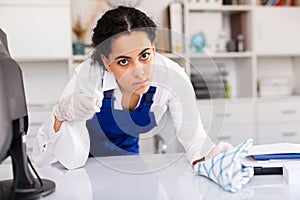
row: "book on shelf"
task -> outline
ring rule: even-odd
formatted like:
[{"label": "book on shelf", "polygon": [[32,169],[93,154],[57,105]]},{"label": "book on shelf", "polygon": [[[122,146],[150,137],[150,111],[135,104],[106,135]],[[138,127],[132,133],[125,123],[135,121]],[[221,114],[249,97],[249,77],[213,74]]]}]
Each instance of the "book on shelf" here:
[{"label": "book on shelf", "polygon": [[157,33],[156,51],[163,54],[169,53],[171,52],[170,45],[170,32],[168,27],[169,25],[169,20],[168,8],[165,8],[163,12],[163,28],[158,28]]},{"label": "book on shelf", "polygon": [[231,25],[230,23],[231,36],[233,39],[237,41],[240,35],[243,36],[243,51],[249,50],[248,47],[248,43],[247,38],[248,40],[248,34],[250,31],[247,25],[248,17],[247,13],[238,13],[230,16]]},{"label": "book on shelf", "polygon": [[245,0],[223,0],[223,5],[245,5],[246,4]]},{"label": "book on shelf", "polygon": [[170,48],[172,53],[183,53],[184,51],[184,32],[183,19],[184,21],[183,14],[183,3],[181,2],[171,2],[168,7],[169,29],[170,28]]},{"label": "book on shelf", "polygon": [[270,6],[299,6],[300,2],[299,0],[257,0],[257,5]]}]

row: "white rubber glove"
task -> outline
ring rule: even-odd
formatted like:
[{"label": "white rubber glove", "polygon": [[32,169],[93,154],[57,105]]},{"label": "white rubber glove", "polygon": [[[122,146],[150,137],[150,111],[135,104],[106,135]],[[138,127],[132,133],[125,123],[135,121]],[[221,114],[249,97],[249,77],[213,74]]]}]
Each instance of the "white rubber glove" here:
[{"label": "white rubber glove", "polygon": [[231,144],[225,142],[221,142],[213,148],[205,157],[205,160],[208,160],[217,155],[221,153],[223,153],[230,150],[234,148]]},{"label": "white rubber glove", "polygon": [[253,143],[253,139],[248,139],[233,149],[220,154],[210,159],[203,162],[199,162],[194,166],[194,170],[199,174],[204,176],[210,179],[221,186],[224,189],[231,192],[236,192],[242,188],[243,186],[247,184],[249,180],[253,177],[254,171],[252,167],[243,167],[241,161],[247,154]]},{"label": "white rubber glove", "polygon": [[77,93],[70,95],[62,99],[54,106],[53,111],[54,115],[58,120],[63,121],[85,121],[92,118],[95,113],[100,111],[100,106],[101,108],[100,102],[102,101],[97,100],[96,101],[94,97],[88,97],[86,96],[82,93]]}]

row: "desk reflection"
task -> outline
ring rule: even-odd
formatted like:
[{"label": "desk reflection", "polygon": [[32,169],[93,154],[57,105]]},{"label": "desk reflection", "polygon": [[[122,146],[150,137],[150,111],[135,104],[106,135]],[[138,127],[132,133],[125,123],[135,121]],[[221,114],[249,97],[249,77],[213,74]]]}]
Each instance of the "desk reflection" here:
[{"label": "desk reflection", "polygon": [[[222,200],[229,199],[233,200],[244,199],[253,199],[257,200],[264,199],[289,199],[287,200],[299,199],[300,193],[300,186],[289,187],[283,180],[282,175],[254,176],[247,186],[237,193],[232,193],[225,191],[216,184],[204,177],[197,175],[192,171],[190,166],[185,157],[178,154],[155,154],[153,155],[122,156],[99,158],[90,158],[84,168],[72,170],[66,170],[59,164],[37,169],[41,177],[54,180],[56,184],[56,189],[54,193],[44,199],[76,199],[94,200],[103,199],[107,200],[114,199],[128,199],[133,200],[137,199],[156,200],[178,200],[195,199],[199,200],[214,199]],[[11,169],[10,164],[5,163],[0,166],[0,180],[6,179],[12,176],[11,172],[6,170]],[[178,158],[173,164],[166,165],[166,161],[175,159],[174,157]],[[135,169],[139,169],[138,173],[134,173]],[[163,166],[165,167],[154,168],[158,166]],[[148,170],[142,171],[143,168]]]},{"label": "desk reflection", "polygon": [[[54,170],[50,173],[56,172],[56,179],[55,180],[56,185],[56,189],[54,193],[46,197],[45,198],[45,199],[58,200],[56,199],[63,200],[71,199],[74,200],[81,200],[83,199],[88,200],[92,200],[93,198],[93,194],[91,182],[89,176],[87,172],[84,168],[79,168],[81,169],[70,170],[60,169],[58,170],[62,173],[61,174],[57,173],[57,172],[59,172]],[[44,171],[43,174],[48,173],[48,177],[49,176],[49,172]]]}]

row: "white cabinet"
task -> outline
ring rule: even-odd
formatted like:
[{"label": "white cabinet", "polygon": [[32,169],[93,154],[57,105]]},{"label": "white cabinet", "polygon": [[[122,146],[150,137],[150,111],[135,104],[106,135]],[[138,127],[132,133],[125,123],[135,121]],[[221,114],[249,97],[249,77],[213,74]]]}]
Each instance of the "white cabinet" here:
[{"label": "white cabinet", "polygon": [[256,48],[257,54],[275,54],[279,55],[300,54],[300,38],[299,40],[300,30],[299,22],[300,16],[300,7],[276,7],[262,6],[256,8],[256,20],[255,24],[256,44]]},{"label": "white cabinet", "polygon": [[300,7],[277,7],[262,6],[256,7],[255,26],[255,42],[257,58],[257,78],[260,82],[262,87],[265,87],[266,90],[262,89],[258,96],[270,96],[270,91],[273,96],[284,94],[287,96],[292,95],[299,95],[300,82],[298,80],[300,69],[299,59],[300,55],[300,37],[299,39],[300,31],[299,21],[300,15]]},{"label": "white cabinet", "polygon": [[71,34],[70,1],[64,0],[58,4],[50,1],[46,4],[47,1],[39,2],[36,1],[34,5],[29,2],[20,1],[17,3],[6,1],[0,2],[0,25],[8,37],[8,42],[10,51],[13,57],[17,59],[52,58],[68,58],[72,55],[71,46]]},{"label": "white cabinet", "polygon": [[300,102],[296,101],[290,101],[286,102],[261,102],[257,103],[257,119],[259,123],[278,123],[280,124],[290,122],[295,122],[300,121]]},{"label": "white cabinet", "polygon": [[0,0],[0,27],[6,32],[8,39],[8,44],[11,55],[19,64],[23,72],[27,104],[31,106],[50,105],[55,104],[69,78],[69,65],[72,52],[72,34],[70,0],[42,0],[44,1],[32,0],[25,1],[17,0]]},{"label": "white cabinet", "polygon": [[261,101],[257,103],[257,139],[258,143],[266,143],[287,142],[296,143],[300,142],[300,104],[299,100],[287,100],[280,102],[272,101]]},{"label": "white cabinet", "polygon": [[251,138],[255,139],[255,105],[254,101],[250,100],[239,102],[228,102],[222,106],[222,102],[211,103],[206,101],[198,101],[198,106],[204,127],[210,137],[215,141],[221,141],[228,142],[234,145],[237,145],[242,142],[246,139]]},{"label": "white cabinet", "polygon": [[257,139],[260,144],[277,143],[282,143],[286,142],[291,143],[300,143],[300,129],[299,122],[295,123],[284,123],[264,124],[259,124],[257,134],[258,138]]},{"label": "white cabinet", "polygon": [[238,145],[244,141],[249,138],[251,138],[255,141],[253,142],[256,143],[255,130],[255,124],[253,124],[255,123],[251,124],[237,125],[239,124],[233,125],[225,125],[221,135],[220,134],[219,141],[227,142],[235,146]]},{"label": "white cabinet", "polygon": [[298,79],[300,70],[300,64],[299,60],[300,54],[300,28],[299,24],[300,14],[300,7],[279,7],[259,6],[255,8],[256,12],[255,19],[255,44],[257,75],[257,79],[260,83],[260,91],[257,95],[263,98],[259,98],[257,104],[257,142],[263,144],[268,143],[285,142],[300,143],[300,131],[299,127],[300,119],[300,101],[298,97],[300,93],[300,83]]}]

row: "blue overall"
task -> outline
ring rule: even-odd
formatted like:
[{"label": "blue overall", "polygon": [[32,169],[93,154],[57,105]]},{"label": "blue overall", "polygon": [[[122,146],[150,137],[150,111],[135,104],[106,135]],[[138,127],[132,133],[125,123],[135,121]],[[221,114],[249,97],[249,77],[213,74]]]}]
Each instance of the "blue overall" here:
[{"label": "blue overall", "polygon": [[105,91],[102,103],[101,111],[95,114],[94,117],[86,122],[90,137],[90,156],[103,156],[124,155],[139,154],[139,147],[138,143],[139,139],[139,134],[148,132],[157,125],[153,112],[150,112],[151,105],[153,104],[153,97],[157,88],[151,86],[147,92],[143,95],[139,105],[132,113],[126,110],[118,110],[114,108],[114,102],[115,98],[113,95],[113,90]]}]

